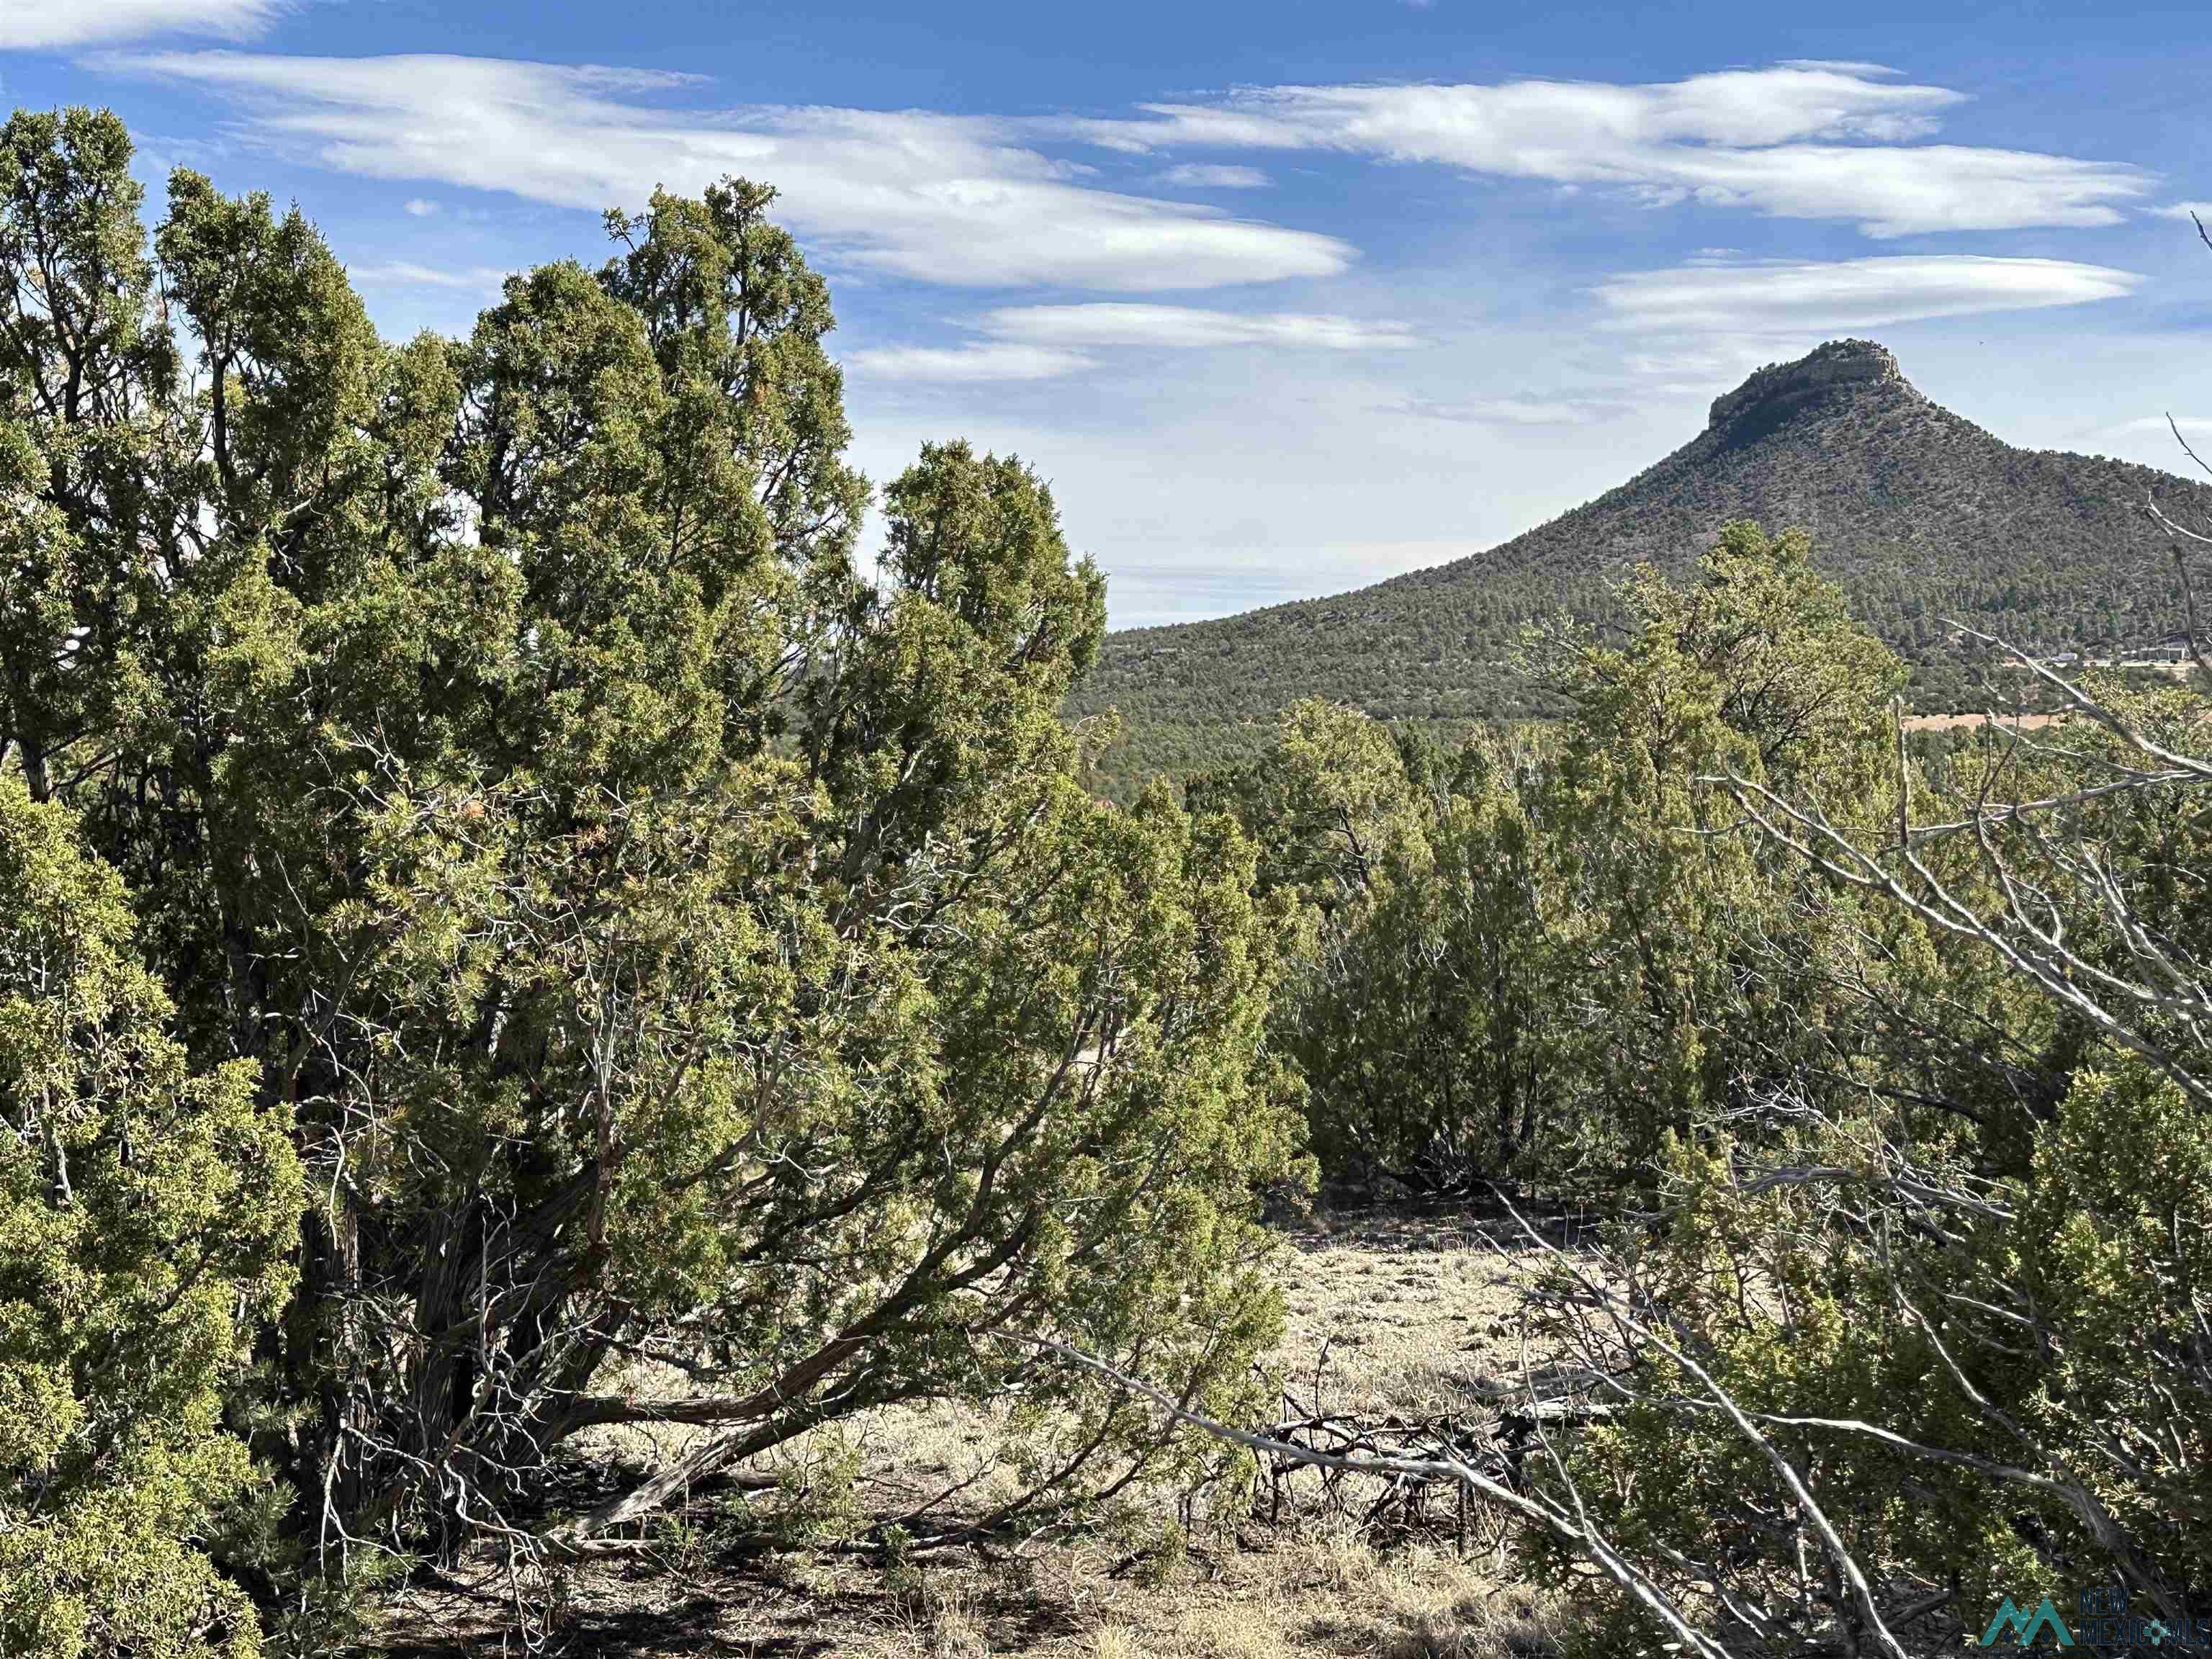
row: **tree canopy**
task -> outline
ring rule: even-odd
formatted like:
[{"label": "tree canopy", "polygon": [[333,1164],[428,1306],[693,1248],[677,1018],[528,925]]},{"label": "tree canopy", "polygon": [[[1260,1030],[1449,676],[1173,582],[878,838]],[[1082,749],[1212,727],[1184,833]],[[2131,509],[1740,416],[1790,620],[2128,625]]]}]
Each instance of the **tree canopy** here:
[{"label": "tree canopy", "polygon": [[[1259,1191],[1295,1173],[1295,1113],[1260,1043],[1278,953],[1238,831],[1156,794],[1121,812],[1080,789],[1060,703],[1094,659],[1104,616],[1100,576],[1067,550],[1049,492],[1020,461],[933,444],[883,493],[889,544],[872,579],[854,557],[868,485],[851,467],[825,288],[746,181],[609,219],[614,257],[518,274],[465,340],[382,341],[311,222],[179,170],[149,237],[118,122],[73,111],[16,116],[0,134],[0,449],[9,484],[0,604],[0,757],[6,836],[56,848],[28,875],[53,932],[100,953],[70,997],[125,1024],[74,1061],[83,1013],[26,1012],[7,1097],[23,1142],[7,1188],[49,1276],[94,1274],[92,1246],[184,1262],[205,1210],[150,1210],[128,1241],[98,1224],[128,1187],[209,1203],[264,1172],[204,1270],[225,1286],[184,1376],[137,1403],[204,1468],[137,1525],[173,1556],[257,1455],[279,1474],[318,1573],[364,1548],[580,1535],[649,1510],[676,1484],[870,1405],[1030,1383],[1041,1407],[1038,1485],[1067,1503],[1161,1448],[1150,1423],[1001,1335],[1054,1332],[1230,1401],[1275,1316],[1255,1220]],[[539,1515],[540,1471],[583,1429],[652,1419],[714,1427],[686,1468],[584,1516]],[[43,1351],[10,1389],[36,1399],[0,1510],[22,1512],[98,1389],[95,1359]],[[80,1122],[29,1103],[119,1044],[144,1051],[146,1107],[106,1097]],[[289,1569],[233,1550],[223,1565],[269,1603]],[[212,1392],[228,1382],[245,1439],[204,1450]],[[162,1141],[103,1187],[92,1153]],[[85,1577],[76,1594],[117,1606],[120,1582]]]}]

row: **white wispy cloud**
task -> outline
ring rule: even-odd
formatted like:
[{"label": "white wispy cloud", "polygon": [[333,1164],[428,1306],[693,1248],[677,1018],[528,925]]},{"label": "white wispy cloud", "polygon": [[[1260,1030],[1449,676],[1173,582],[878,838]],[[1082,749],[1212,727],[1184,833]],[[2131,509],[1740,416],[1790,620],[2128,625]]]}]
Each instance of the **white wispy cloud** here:
[{"label": "white wispy cloud", "polygon": [[2103,429],[2111,433],[2170,433],[2177,427],[2185,434],[2212,434],[2212,416],[2174,416],[2160,414],[2137,418]]},{"label": "white wispy cloud", "polygon": [[1528,80],[1490,84],[1287,86],[1242,90],[1211,104],[1151,104],[1139,118],[1060,123],[1064,131],[1126,151],[1175,146],[1240,149],[1328,149],[1570,185],[1612,185],[1655,205],[1690,199],[1784,217],[1852,221],[1876,238],[1936,231],[2109,224],[2148,187],[2144,174],[2131,167],[2021,150],[1922,143],[1965,94],[1946,88],[1900,82],[1873,65],[1802,62],[1644,85]]},{"label": "white wispy cloud", "polygon": [[452,270],[401,260],[357,264],[349,266],[349,276],[356,285],[367,288],[388,287],[427,287],[491,294],[500,291],[507,273],[495,267],[478,266]]},{"label": "white wispy cloud", "polygon": [[1622,406],[1617,400],[1514,396],[1504,398],[1455,401],[1410,399],[1382,407],[1382,411],[1463,424],[1522,427],[1582,425],[1618,415]]},{"label": "white wispy cloud", "polygon": [[441,211],[441,204],[434,199],[420,198],[408,199],[403,205],[404,210],[410,216],[419,217],[434,216]]},{"label": "white wispy cloud", "polygon": [[0,50],[50,50],[120,43],[173,34],[246,40],[262,33],[283,8],[283,0],[0,0]]},{"label": "white wispy cloud", "polygon": [[1405,325],[1322,313],[1243,313],[1197,307],[1145,303],[1097,302],[1006,307],[990,312],[981,320],[984,331],[1000,337],[1072,348],[1160,347],[1188,349],[1254,344],[1346,350],[1404,349],[1419,343]]},{"label": "white wispy cloud", "polygon": [[689,86],[687,76],[445,55],[328,59],[212,52],[153,54],[112,63],[233,94],[258,136],[307,148],[330,167],[374,178],[437,182],[578,208],[641,204],[655,184],[694,191],[724,173],[738,173],[777,185],[779,217],[830,258],[933,283],[988,286],[1054,284],[1122,291],[1155,291],[1333,275],[1346,268],[1355,251],[1335,237],[1231,216],[1214,208],[1085,186],[1082,173],[1015,140],[1010,123],[922,112],[766,106],[705,112],[666,107],[665,96]]},{"label": "white wispy cloud", "polygon": [[1593,289],[1612,329],[1643,331],[1725,334],[1850,331],[1917,319],[2072,305],[2127,295],[2142,281],[2137,274],[2102,266],[2051,259],[1964,256],[1906,256],[1840,261],[1762,264],[1729,267],[1703,264],[1620,274]]},{"label": "white wispy cloud", "polygon": [[1157,176],[1159,182],[1173,186],[1219,189],[1251,189],[1269,187],[1273,180],[1261,169],[1238,165],[1186,163],[1169,167]]},{"label": "white wispy cloud", "polygon": [[2148,210],[2154,216],[2180,220],[2212,218],[2212,202],[2192,200],[2180,201]]},{"label": "white wispy cloud", "polygon": [[1060,377],[1091,366],[1094,360],[1083,353],[1047,346],[1001,342],[970,343],[950,348],[905,346],[862,349],[846,355],[845,362],[866,374],[884,379],[972,383],[1037,380]]},{"label": "white wispy cloud", "polygon": [[1146,303],[1096,302],[1003,307],[983,314],[973,325],[989,338],[950,346],[911,345],[863,348],[848,354],[845,362],[866,374],[884,379],[965,383],[1056,379],[1097,365],[1096,351],[1137,348],[1184,351],[1257,345],[1340,351],[1400,349],[1417,343],[1413,334],[1396,323],[1372,323],[1339,315],[1284,313],[1240,313],[1199,307]]}]

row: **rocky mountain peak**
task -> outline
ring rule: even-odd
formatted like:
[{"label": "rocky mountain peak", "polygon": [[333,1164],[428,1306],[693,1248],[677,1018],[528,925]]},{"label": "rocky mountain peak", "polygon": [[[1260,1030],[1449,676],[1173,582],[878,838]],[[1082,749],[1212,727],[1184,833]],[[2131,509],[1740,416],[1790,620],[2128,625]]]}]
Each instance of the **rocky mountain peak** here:
[{"label": "rocky mountain peak", "polygon": [[1845,339],[1826,343],[1797,361],[1759,368],[1736,389],[1717,398],[1711,406],[1708,431],[1721,434],[1747,428],[1762,432],[1799,411],[1869,391],[1918,403],[1926,401],[1905,379],[1892,352],[1870,340]]},{"label": "rocky mountain peak", "polygon": [[1620,582],[1644,563],[1681,580],[1731,520],[1808,531],[1816,567],[1840,585],[1860,620],[1914,665],[1913,698],[1929,711],[1984,706],[1942,617],[2041,651],[2159,640],[2179,628],[2184,595],[2140,505],[2148,495],[2212,515],[2212,488],[2107,459],[2016,448],[1915,391],[1881,344],[1847,338],[1759,371],[1711,404],[1711,424],[1612,490],[1497,546],[1349,593],[1274,605],[1234,617],[1109,635],[1094,674],[1069,705],[1079,714],[1120,707],[1129,741],[1110,765],[1130,785],[1155,769],[1197,770],[1249,756],[1292,699],[1314,696],[1396,720],[1436,723],[1440,740],[1476,719],[1523,720],[1567,713],[1571,702],[1519,666],[1525,629],[1563,611],[1604,629],[1624,621]]}]

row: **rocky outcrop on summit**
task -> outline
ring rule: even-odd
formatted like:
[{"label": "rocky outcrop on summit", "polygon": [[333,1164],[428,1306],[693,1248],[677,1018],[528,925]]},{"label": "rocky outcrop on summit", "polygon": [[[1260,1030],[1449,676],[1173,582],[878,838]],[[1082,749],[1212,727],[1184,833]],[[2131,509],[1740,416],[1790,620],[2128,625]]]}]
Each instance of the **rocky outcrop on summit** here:
[{"label": "rocky outcrop on summit", "polygon": [[1925,401],[1905,380],[1892,352],[1871,341],[1848,339],[1827,343],[1793,363],[1767,366],[1753,373],[1740,387],[1717,398],[1711,407],[1708,432],[1742,438],[1747,427],[1767,430],[1818,400],[1849,396],[1863,389]]},{"label": "rocky outcrop on summit", "polygon": [[1625,484],[1497,548],[1352,592],[1200,623],[1113,634],[1073,712],[1121,709],[1129,744],[1110,764],[1117,778],[1209,765],[1248,748],[1279,708],[1303,696],[1325,696],[1389,718],[1444,721],[1556,713],[1512,666],[1513,647],[1528,621],[1561,607],[1596,620],[1608,617],[1617,580],[1642,562],[1679,572],[1733,519],[1810,532],[1818,565],[1842,583],[1863,620],[1915,665],[1920,706],[1939,709],[1967,695],[1947,617],[2036,649],[2147,642],[2172,630],[2180,618],[2180,595],[2170,554],[2142,509],[2147,497],[2203,514],[2212,490],[2161,471],[2100,458],[2015,448],[1922,396],[1884,347],[1844,339],[1755,374],[1714,402],[1704,432]]}]

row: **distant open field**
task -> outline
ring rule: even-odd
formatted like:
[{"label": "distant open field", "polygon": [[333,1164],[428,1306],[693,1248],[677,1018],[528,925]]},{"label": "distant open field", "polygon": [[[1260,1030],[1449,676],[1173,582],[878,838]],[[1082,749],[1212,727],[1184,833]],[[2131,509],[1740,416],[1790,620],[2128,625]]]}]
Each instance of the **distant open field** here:
[{"label": "distant open field", "polygon": [[[663,1547],[586,1565],[568,1584],[569,1614],[552,1650],[571,1654],[806,1659],[817,1656],[1074,1656],[1098,1659],[1302,1659],[1304,1655],[1414,1659],[1550,1654],[1548,1603],[1510,1579],[1510,1565],[1478,1535],[1461,1554],[1447,1516],[1381,1544],[1292,1501],[1279,1524],[1245,1523],[1231,1539],[1201,1531],[1183,1551],[1159,1549],[1158,1515],[1149,1534],[1053,1537],[986,1556],[963,1546],[887,1571],[878,1551],[829,1547],[766,1551],[731,1522],[727,1495],[670,1525]],[[1362,1417],[1449,1415],[1468,1411],[1478,1379],[1515,1366],[1515,1280],[1533,1269],[1532,1253],[1500,1250],[1474,1222],[1365,1212],[1322,1218],[1288,1234],[1284,1260],[1287,1328],[1274,1360],[1299,1400]],[[951,1408],[885,1414],[858,1431],[864,1462],[856,1493],[866,1520],[901,1514],[926,1489],[980,1475],[963,1502],[975,1514],[1011,1488],[989,1419]],[[396,1659],[501,1653],[498,1574],[477,1571],[412,1593],[390,1621],[381,1652]]]},{"label": "distant open field", "polygon": [[[1905,717],[1902,723],[1905,730],[1945,732],[1960,729],[1978,728],[1991,723],[1992,716],[1983,713],[1921,714]],[[1995,723],[2008,730],[2039,730],[2063,722],[2071,717],[2064,714],[2032,713],[1995,716]]]}]

